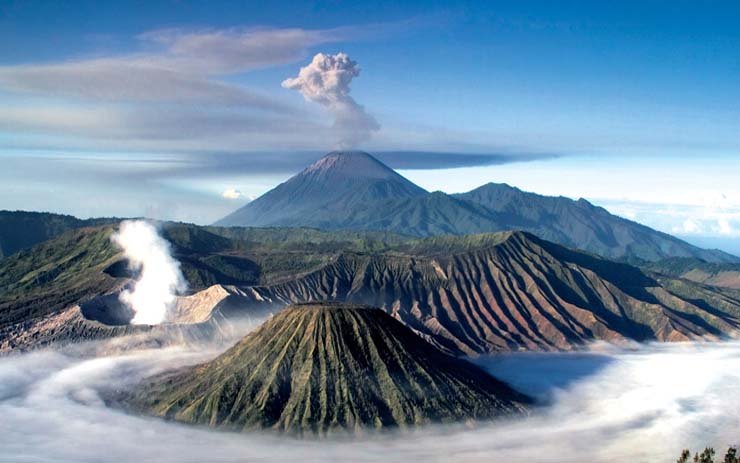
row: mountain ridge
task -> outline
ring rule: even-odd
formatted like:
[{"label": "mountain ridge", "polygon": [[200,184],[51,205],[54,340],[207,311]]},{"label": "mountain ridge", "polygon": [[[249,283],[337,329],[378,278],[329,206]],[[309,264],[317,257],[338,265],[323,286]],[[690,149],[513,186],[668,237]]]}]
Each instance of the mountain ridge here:
[{"label": "mountain ridge", "polygon": [[[740,257],[716,250],[704,250],[670,235],[615,215],[582,199],[576,201],[563,197],[550,197],[522,191],[504,184],[489,183],[466,193],[450,195],[437,191],[427,192],[401,176],[367,153],[353,152],[332,152],[290,179],[216,223],[221,226],[303,226],[329,230],[362,230],[387,231],[420,237],[444,234],[462,235],[472,233],[522,230],[534,233],[543,238],[570,247],[575,247],[610,258],[636,262],[657,261],[667,257],[692,257],[715,263],[730,262],[740,263]],[[347,168],[356,164],[371,166],[367,168]]]},{"label": "mountain ridge", "polygon": [[[164,224],[162,229],[195,295],[185,297],[176,319],[206,322],[212,318],[233,320],[276,311],[293,303],[337,300],[380,307],[444,351],[463,356],[515,350],[570,350],[598,339],[614,342],[712,340],[733,336],[740,326],[740,291],[709,286],[644,270],[558,245],[522,231],[462,236],[436,236],[417,240],[370,233],[291,230],[198,227],[184,224]],[[70,328],[60,326],[58,314],[75,304],[83,306],[82,316],[97,317],[100,296],[116,298],[116,290],[127,283],[129,276],[117,272],[122,258],[110,242],[111,226],[98,229],[76,231],[0,261],[0,345],[23,350],[46,344],[83,341],[94,332],[107,336],[121,335],[126,327],[116,323],[116,330],[92,330],[83,321]],[[220,303],[227,296],[233,303]],[[32,331],[33,337],[20,335]]]}]

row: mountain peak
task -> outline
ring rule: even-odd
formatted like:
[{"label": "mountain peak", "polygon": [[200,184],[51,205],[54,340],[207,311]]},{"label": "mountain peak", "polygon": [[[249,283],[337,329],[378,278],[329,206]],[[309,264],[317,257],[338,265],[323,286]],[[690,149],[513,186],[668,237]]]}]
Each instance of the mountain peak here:
[{"label": "mountain peak", "polygon": [[366,152],[358,151],[334,151],[329,153],[305,169],[300,175],[319,175],[323,176],[328,175],[351,177],[356,177],[382,179],[390,179],[400,177],[396,172]]},{"label": "mountain peak", "polygon": [[389,201],[423,196],[427,194],[426,190],[414,184],[369,154],[361,151],[335,151],[329,153],[290,179],[218,222],[217,225],[266,226],[293,226],[298,225],[322,228],[337,223],[351,211],[367,207],[368,204],[379,201]]}]

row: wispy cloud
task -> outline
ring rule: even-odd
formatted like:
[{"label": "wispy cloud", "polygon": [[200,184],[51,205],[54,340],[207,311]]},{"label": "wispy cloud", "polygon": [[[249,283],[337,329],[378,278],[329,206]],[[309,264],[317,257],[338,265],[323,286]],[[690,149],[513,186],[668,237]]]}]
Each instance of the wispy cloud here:
[{"label": "wispy cloud", "polygon": [[35,64],[0,67],[0,88],[6,91],[37,96],[70,97],[88,100],[149,102],[154,101],[192,101],[251,105],[264,109],[287,110],[269,98],[257,95],[242,87],[221,82],[216,77],[241,73],[292,62],[300,59],[313,46],[346,38],[348,34],[330,30],[281,29],[235,29],[192,31],[177,29],[167,29],[148,32],[139,36],[143,49],[150,50],[125,55],[85,60],[76,60],[47,64]]},{"label": "wispy cloud", "polygon": [[[212,431],[204,427],[179,425],[163,420],[138,416],[106,406],[104,399],[113,390],[127,390],[147,376],[208,360],[219,352],[209,349],[160,348],[127,352],[123,355],[89,358],[97,345],[82,345],[82,355],[71,355],[51,350],[0,358],[0,412],[4,418],[0,423],[0,445],[7,460],[43,462],[74,461],[151,461],[153,455],[167,455],[159,461],[241,461],[286,462],[362,461],[369,463],[393,461],[462,461],[471,463],[497,461],[541,463],[639,461],[673,461],[684,447],[720,446],[736,442],[740,395],[736,386],[740,376],[740,347],[735,343],[636,346],[628,351],[598,346],[596,351],[573,354],[522,354],[478,360],[495,375],[521,389],[546,400],[546,405],[534,409],[531,417],[470,425],[430,425],[416,431],[373,433],[351,439],[291,439],[271,433],[237,433]],[[127,339],[118,339],[116,345],[125,345]]]},{"label": "wispy cloud", "polygon": [[240,28],[193,30],[175,29],[154,30],[140,35],[138,49],[126,54],[88,59],[76,59],[47,63],[0,66],[0,93],[5,95],[5,103],[0,115],[0,132],[15,134],[33,134],[36,145],[43,142],[44,137],[62,137],[66,148],[110,147],[103,140],[112,140],[115,147],[137,149],[163,149],[242,150],[269,147],[321,147],[322,133],[330,131],[330,125],[308,114],[299,105],[256,91],[226,78],[301,60],[314,46],[366,37],[383,31],[382,26],[361,28],[343,28],[314,30],[295,28]]}]

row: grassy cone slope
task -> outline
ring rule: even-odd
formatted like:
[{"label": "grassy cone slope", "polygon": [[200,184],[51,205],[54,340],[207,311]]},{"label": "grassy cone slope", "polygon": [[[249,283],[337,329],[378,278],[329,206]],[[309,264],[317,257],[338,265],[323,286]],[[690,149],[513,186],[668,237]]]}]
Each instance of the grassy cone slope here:
[{"label": "grassy cone slope", "polygon": [[465,420],[485,420],[501,415],[525,413],[528,399],[474,365],[444,354],[387,314],[379,310],[358,306],[323,304],[293,306],[280,313],[219,357],[205,364],[148,380],[137,390],[132,400],[135,408],[175,420],[238,430],[269,428],[296,433],[323,433],[339,429],[406,427],[435,422],[451,422]]}]

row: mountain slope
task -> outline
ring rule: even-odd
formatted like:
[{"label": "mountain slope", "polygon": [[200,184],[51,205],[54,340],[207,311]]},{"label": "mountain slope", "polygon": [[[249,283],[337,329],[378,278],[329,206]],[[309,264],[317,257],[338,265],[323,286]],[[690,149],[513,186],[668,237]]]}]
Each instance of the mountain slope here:
[{"label": "mountain slope", "polygon": [[692,257],[714,262],[727,262],[738,261],[737,257],[718,251],[701,249],[672,236],[652,229],[643,225],[611,214],[603,208],[594,205],[583,199],[576,201],[563,197],[550,197],[522,191],[509,185],[489,183],[466,193],[455,195],[456,198],[476,203],[495,213],[505,228],[529,231],[544,239],[570,247],[582,249],[610,258],[634,258],[645,261],[655,261],[669,256],[682,257]]},{"label": "mountain slope", "polygon": [[712,262],[740,262],[740,258],[715,250],[703,250],[671,236],[614,215],[583,200],[575,201],[561,197],[548,197],[525,192],[505,185],[489,184],[464,194],[448,195],[440,192],[428,193],[399,175],[366,153],[354,152],[333,152],[279,186],[218,222],[222,226],[295,226],[313,227],[329,230],[366,230],[385,231],[422,237],[444,234],[464,234],[513,230],[528,231],[548,240],[567,246],[586,250],[606,257],[637,262],[654,261],[667,257],[693,257]]},{"label": "mountain slope", "polygon": [[309,432],[320,433],[339,429],[358,430],[362,428],[405,427],[434,422],[489,419],[501,415],[524,412],[527,399],[474,365],[445,355],[388,315],[378,309],[341,305],[313,305],[288,308],[214,360],[205,364],[148,380],[136,392],[132,401],[135,408],[175,420],[237,430],[268,428],[297,433]]},{"label": "mountain slope", "polygon": [[[311,230],[215,228],[165,223],[162,233],[170,242],[193,291],[220,284],[183,300],[190,301],[176,317],[189,323],[215,316],[231,320],[275,311],[294,302],[337,300],[379,306],[443,350],[460,355],[523,349],[546,350],[568,349],[592,341],[717,339],[734,333],[740,322],[740,291],[715,287],[640,270],[556,245],[528,233],[516,232],[462,236],[442,236],[413,240],[392,236],[343,232],[331,233]],[[69,329],[60,326],[69,307],[82,306],[81,317],[121,327],[100,315],[92,301],[117,291],[129,281],[121,258],[110,242],[111,227],[76,231],[0,261],[0,345],[30,348],[50,342],[63,343],[123,333],[90,328],[82,322]],[[235,303],[219,304],[226,296]]]},{"label": "mountain slope", "polygon": [[109,223],[112,219],[94,219],[82,220],[71,216],[58,214],[20,211],[0,211],[0,258],[11,255],[21,250],[29,248],[39,243],[56,237],[70,230]]},{"label": "mountain slope", "polygon": [[[114,226],[100,226],[73,230],[0,260],[0,353],[118,336],[146,331],[146,327],[125,325],[132,316],[115,307],[118,292],[132,280],[121,252],[110,240]],[[382,233],[345,232],[331,233],[308,229],[274,229],[214,228],[175,223],[163,223],[161,227],[162,234],[170,243],[191,290],[203,290],[191,296],[180,297],[172,315],[172,322],[210,326],[157,329],[155,335],[191,339],[215,332],[221,337],[230,330],[222,321],[238,307],[243,308],[255,297],[251,290],[220,285],[238,284],[242,286],[266,284],[291,278],[326,264],[340,250],[366,251],[387,248],[390,244],[406,242],[408,238]],[[254,312],[239,310],[239,318],[260,317],[285,305],[281,303],[275,306],[262,302]]]},{"label": "mountain slope", "polygon": [[344,253],[322,268],[294,280],[270,286],[253,288],[264,301],[287,303],[301,301],[342,300],[381,307],[440,347],[450,352],[469,354],[521,349],[548,350],[566,349],[595,340],[677,341],[695,339],[714,339],[734,333],[740,325],[740,292],[723,291],[710,287],[692,287],[692,282],[668,279],[663,283],[673,285],[670,289],[636,268],[558,246],[526,233],[516,232],[482,236],[435,238],[405,245],[399,251],[373,255]]},{"label": "mountain slope", "polygon": [[694,258],[668,258],[657,262],[651,263],[645,266],[646,269],[671,277],[684,279],[708,285],[730,288],[740,290],[740,264],[724,263],[710,263]]},{"label": "mountain slope", "polygon": [[335,219],[329,228],[336,229],[386,230],[419,237],[441,235],[474,233],[483,230],[503,230],[506,226],[498,222],[496,217],[478,205],[457,199],[441,192],[434,192],[427,195],[404,199],[375,202],[367,206],[348,211]]},{"label": "mountain slope", "polygon": [[366,153],[349,151],[330,153],[290,179],[215,224],[222,226],[245,225],[250,226],[329,226],[335,217],[373,201],[408,198],[425,195],[425,191]]},{"label": "mountain slope", "polygon": [[26,322],[55,312],[112,290],[117,286],[116,280],[103,271],[114,262],[119,252],[111,245],[110,238],[113,229],[108,227],[86,228],[70,231],[53,240],[44,242],[30,249],[21,251],[0,261],[0,339],[4,327],[11,324]]}]

